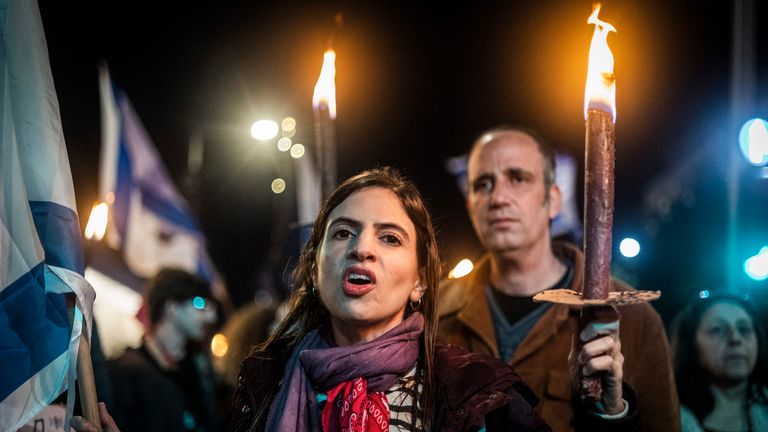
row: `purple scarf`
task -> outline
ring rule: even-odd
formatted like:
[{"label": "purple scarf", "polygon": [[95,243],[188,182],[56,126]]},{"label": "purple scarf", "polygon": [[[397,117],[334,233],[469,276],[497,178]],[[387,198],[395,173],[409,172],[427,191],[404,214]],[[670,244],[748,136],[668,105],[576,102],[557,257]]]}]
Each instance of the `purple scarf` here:
[{"label": "purple scarf", "polygon": [[295,347],[285,367],[282,384],[272,404],[267,420],[266,432],[306,432],[320,429],[319,414],[311,407],[316,403],[313,385],[325,391],[342,382],[362,377],[367,379],[369,392],[383,392],[391,387],[414,366],[419,354],[419,337],[423,331],[424,319],[420,313],[415,312],[393,329],[373,341],[361,344],[342,347],[329,347],[317,329],[310,332]]}]

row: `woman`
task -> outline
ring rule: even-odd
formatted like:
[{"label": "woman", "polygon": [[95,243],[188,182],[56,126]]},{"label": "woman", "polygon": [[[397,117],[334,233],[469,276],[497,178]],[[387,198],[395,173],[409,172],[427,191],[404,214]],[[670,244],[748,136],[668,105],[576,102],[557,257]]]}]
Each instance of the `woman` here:
[{"label": "woman", "polygon": [[768,431],[768,384],[764,369],[768,361],[765,333],[756,314],[746,302],[734,296],[714,296],[692,304],[677,317],[673,326],[672,343],[675,356],[676,376],[681,406],[682,431]]},{"label": "woman", "polygon": [[436,291],[439,280],[440,264],[435,235],[427,209],[415,186],[389,167],[367,171],[347,180],[327,199],[315,222],[313,231],[293,275],[295,289],[290,310],[273,335],[243,362],[233,407],[232,429],[245,431],[426,430],[475,430],[500,424],[500,430],[550,430],[530,407],[535,398],[507,365],[495,359],[436,344]]}]

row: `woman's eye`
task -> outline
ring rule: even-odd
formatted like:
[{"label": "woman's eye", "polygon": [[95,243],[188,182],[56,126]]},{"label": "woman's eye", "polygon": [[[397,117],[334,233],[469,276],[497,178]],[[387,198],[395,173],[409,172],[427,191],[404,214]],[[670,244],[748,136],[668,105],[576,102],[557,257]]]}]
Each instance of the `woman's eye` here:
[{"label": "woman's eye", "polygon": [[723,333],[723,329],[720,327],[713,327],[709,329],[709,334],[715,336],[719,336]]},{"label": "woman's eye", "polygon": [[748,326],[744,326],[742,327],[738,327],[737,330],[741,336],[746,337],[751,337],[753,334],[753,328]]},{"label": "woman's eye", "polygon": [[353,234],[348,230],[344,229],[340,229],[336,231],[335,231],[333,235],[333,238],[338,239],[346,239],[350,238]]},{"label": "woman's eye", "polygon": [[386,243],[390,245],[398,245],[402,244],[402,243],[399,237],[389,234],[391,235],[386,235],[382,237],[382,240]]}]

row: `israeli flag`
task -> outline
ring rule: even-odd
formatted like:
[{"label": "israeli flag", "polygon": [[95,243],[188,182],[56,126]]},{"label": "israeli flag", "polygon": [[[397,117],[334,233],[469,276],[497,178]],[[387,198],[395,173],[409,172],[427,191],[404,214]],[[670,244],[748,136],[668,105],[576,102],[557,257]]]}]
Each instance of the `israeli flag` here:
[{"label": "israeli flag", "polygon": [[[46,43],[37,2],[28,0],[0,0],[0,199],[0,431],[14,431],[39,413],[74,382],[80,334],[88,334],[94,292],[82,276],[83,266],[82,242],[68,158],[62,131],[57,98],[51,74]],[[74,306],[68,310],[68,302]]]},{"label": "israeli flag", "polygon": [[106,240],[110,247],[121,251],[126,264],[133,273],[142,278],[151,278],[161,269],[167,267],[179,268],[197,274],[212,283],[213,294],[218,300],[229,299],[208,255],[204,236],[190,210],[186,201],[176,189],[156,149],[127,96],[111,80],[106,66],[102,66],[100,73],[100,85],[102,120],[102,150],[100,166],[100,193],[110,207],[106,236]]}]

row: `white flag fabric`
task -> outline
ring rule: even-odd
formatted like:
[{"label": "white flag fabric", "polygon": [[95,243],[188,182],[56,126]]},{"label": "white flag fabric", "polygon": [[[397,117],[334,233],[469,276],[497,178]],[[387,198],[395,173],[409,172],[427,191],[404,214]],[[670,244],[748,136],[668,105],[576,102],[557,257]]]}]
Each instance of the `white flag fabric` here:
[{"label": "white flag fabric", "polygon": [[109,219],[105,238],[111,247],[121,251],[126,264],[133,273],[143,278],[151,278],[161,269],[167,267],[180,268],[200,276],[212,283],[213,294],[221,302],[228,303],[228,296],[207,253],[205,238],[190,210],[186,201],[176,188],[147,132],[126,95],[112,81],[106,66],[100,69],[100,85],[102,120],[102,156],[100,170],[100,187],[102,196],[110,206]]},{"label": "white flag fabric", "polygon": [[[15,430],[40,412],[73,383],[76,373],[77,349],[81,333],[90,328],[90,313],[94,293],[83,277],[83,251],[72,181],[42,25],[37,2],[28,0],[0,0],[0,206],[0,431]],[[71,323],[68,314],[68,298],[75,298]]]}]

